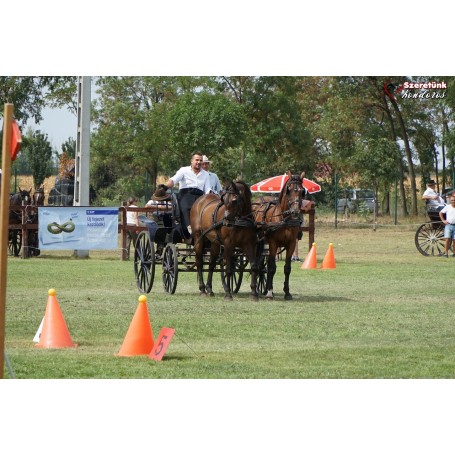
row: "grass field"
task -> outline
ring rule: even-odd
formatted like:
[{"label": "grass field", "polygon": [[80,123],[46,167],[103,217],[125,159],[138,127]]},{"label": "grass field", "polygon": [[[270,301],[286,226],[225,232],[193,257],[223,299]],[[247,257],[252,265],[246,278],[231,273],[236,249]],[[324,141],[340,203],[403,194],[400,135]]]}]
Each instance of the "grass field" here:
[{"label": "grass field", "polygon": [[[337,267],[332,270],[316,269],[302,270],[299,263],[293,263],[291,282],[292,301],[284,301],[282,289],[284,261],[279,261],[275,284],[275,300],[249,301],[248,274],[232,303],[224,300],[219,273],[215,277],[215,298],[202,298],[198,296],[195,273],[180,273],[176,292],[173,296],[163,291],[158,269],[153,290],[147,297],[151,323],[155,339],[162,327],[174,327],[176,332],[162,363],[143,357],[116,357],[138,304],[139,293],[135,285],[132,261],[119,261],[119,251],[91,251],[89,260],[71,257],[71,252],[42,252],[41,257],[29,259],[9,258],[6,329],[6,351],[16,378],[404,378],[455,378],[455,303],[451,285],[455,268],[455,258],[423,257],[414,247],[414,228],[353,229],[318,227],[316,233],[316,247],[319,266],[330,242],[333,242]],[[79,346],[74,349],[41,349],[34,346],[33,339],[46,309],[48,288],[54,288],[72,339]],[[306,237],[300,243],[300,251],[306,251]]]},{"label": "grass field", "polygon": [[[198,296],[195,273],[179,273],[177,292],[172,296],[163,291],[158,269],[153,290],[147,297],[151,324],[155,338],[162,327],[175,327],[176,333],[162,362],[156,362],[145,357],[116,357],[137,307],[139,294],[135,284],[132,261],[119,261],[119,251],[91,251],[89,260],[71,257],[71,252],[42,252],[40,257],[29,259],[9,258],[6,324],[6,351],[16,378],[240,378],[316,378],[455,378],[455,305],[452,286],[455,267],[455,258],[423,257],[414,246],[415,226],[380,227],[375,232],[370,228],[337,228],[316,225],[316,246],[319,265],[331,241],[333,243],[337,267],[333,270],[300,270],[300,263],[293,263],[291,282],[292,301],[283,301],[283,262],[279,261],[275,281],[275,300],[249,301],[248,275],[232,303],[224,300],[219,274],[214,279],[216,298],[202,298]],[[79,347],[67,349],[41,349],[36,347],[33,338],[44,315],[49,288],[54,288],[72,338]],[[307,241],[305,235],[300,244],[301,257],[305,256]]]}]

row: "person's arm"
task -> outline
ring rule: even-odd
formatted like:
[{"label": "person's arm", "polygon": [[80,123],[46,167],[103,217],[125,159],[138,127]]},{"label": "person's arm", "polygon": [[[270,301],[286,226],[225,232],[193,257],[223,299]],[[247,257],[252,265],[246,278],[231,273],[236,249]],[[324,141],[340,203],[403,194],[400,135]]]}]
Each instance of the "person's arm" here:
[{"label": "person's arm", "polygon": [[221,193],[222,187],[220,181],[217,175],[215,175],[216,177],[216,184],[215,189],[219,195],[220,191]]},{"label": "person's arm", "polygon": [[433,195],[426,192],[428,191],[425,191],[422,196],[422,200],[436,200],[440,197],[437,195]]},{"label": "person's arm", "polygon": [[444,224],[448,224],[447,220],[444,218],[444,214],[445,212],[444,207],[443,209],[439,211],[439,216],[441,220]]},{"label": "person's arm", "polygon": [[204,171],[202,171],[206,173],[206,177],[204,182],[204,186],[203,190],[205,194],[209,194],[211,191],[211,185],[210,176],[208,172]]}]

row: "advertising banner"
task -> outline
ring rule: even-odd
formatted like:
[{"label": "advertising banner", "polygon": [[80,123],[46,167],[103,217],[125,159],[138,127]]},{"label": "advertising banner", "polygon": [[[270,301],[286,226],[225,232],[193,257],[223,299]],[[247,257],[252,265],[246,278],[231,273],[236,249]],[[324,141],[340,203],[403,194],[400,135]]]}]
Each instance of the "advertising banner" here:
[{"label": "advertising banner", "polygon": [[39,248],[43,250],[69,250],[73,249],[82,250],[92,250],[115,249],[118,247],[118,208],[110,207],[97,208],[97,207],[46,207],[38,207],[38,224]]}]

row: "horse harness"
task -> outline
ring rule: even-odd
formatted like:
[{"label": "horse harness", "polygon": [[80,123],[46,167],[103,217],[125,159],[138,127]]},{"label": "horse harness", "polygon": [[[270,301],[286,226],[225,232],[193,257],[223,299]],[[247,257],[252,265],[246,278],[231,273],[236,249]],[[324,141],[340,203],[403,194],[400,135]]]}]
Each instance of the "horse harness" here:
[{"label": "horse harness", "polygon": [[[255,213],[261,212],[262,214],[261,220],[257,222],[257,224],[262,234],[262,238],[282,228],[288,228],[299,227],[301,222],[300,218],[295,216],[296,211],[290,208],[287,210],[281,212],[277,215],[274,214],[275,208],[279,205],[279,200],[266,201],[263,197],[261,202],[255,204],[261,206]],[[272,222],[267,222],[267,212],[272,209],[273,210],[271,218],[280,218],[280,221]],[[296,202],[299,206],[299,197],[290,202],[289,198],[287,202],[288,207],[292,207]]]},{"label": "horse harness", "polygon": [[[224,200],[224,195],[231,192],[227,189],[222,195],[220,200],[214,210],[212,216],[212,226],[202,231],[201,235],[198,241],[205,237],[208,233],[215,229],[216,233],[216,241],[222,245],[222,240],[219,233],[221,227],[226,227],[249,228],[256,227],[253,218],[252,213],[242,216],[231,217],[227,209],[223,217],[220,221],[217,221],[218,213],[221,207],[225,205]],[[204,211],[208,208],[209,205],[217,201],[211,201],[203,208],[200,215],[200,219],[202,219]]]}]

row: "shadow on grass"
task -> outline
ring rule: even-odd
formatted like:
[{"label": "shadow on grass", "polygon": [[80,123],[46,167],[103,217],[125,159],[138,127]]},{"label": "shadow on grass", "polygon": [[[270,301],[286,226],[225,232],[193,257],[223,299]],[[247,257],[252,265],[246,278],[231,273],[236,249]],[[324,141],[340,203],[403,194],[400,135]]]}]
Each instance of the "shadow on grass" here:
[{"label": "shadow on grass", "polygon": [[303,296],[296,298],[293,299],[299,301],[307,302],[311,301],[312,302],[354,302],[358,299],[353,299],[344,297],[330,296],[323,296],[320,295],[316,296]]}]

